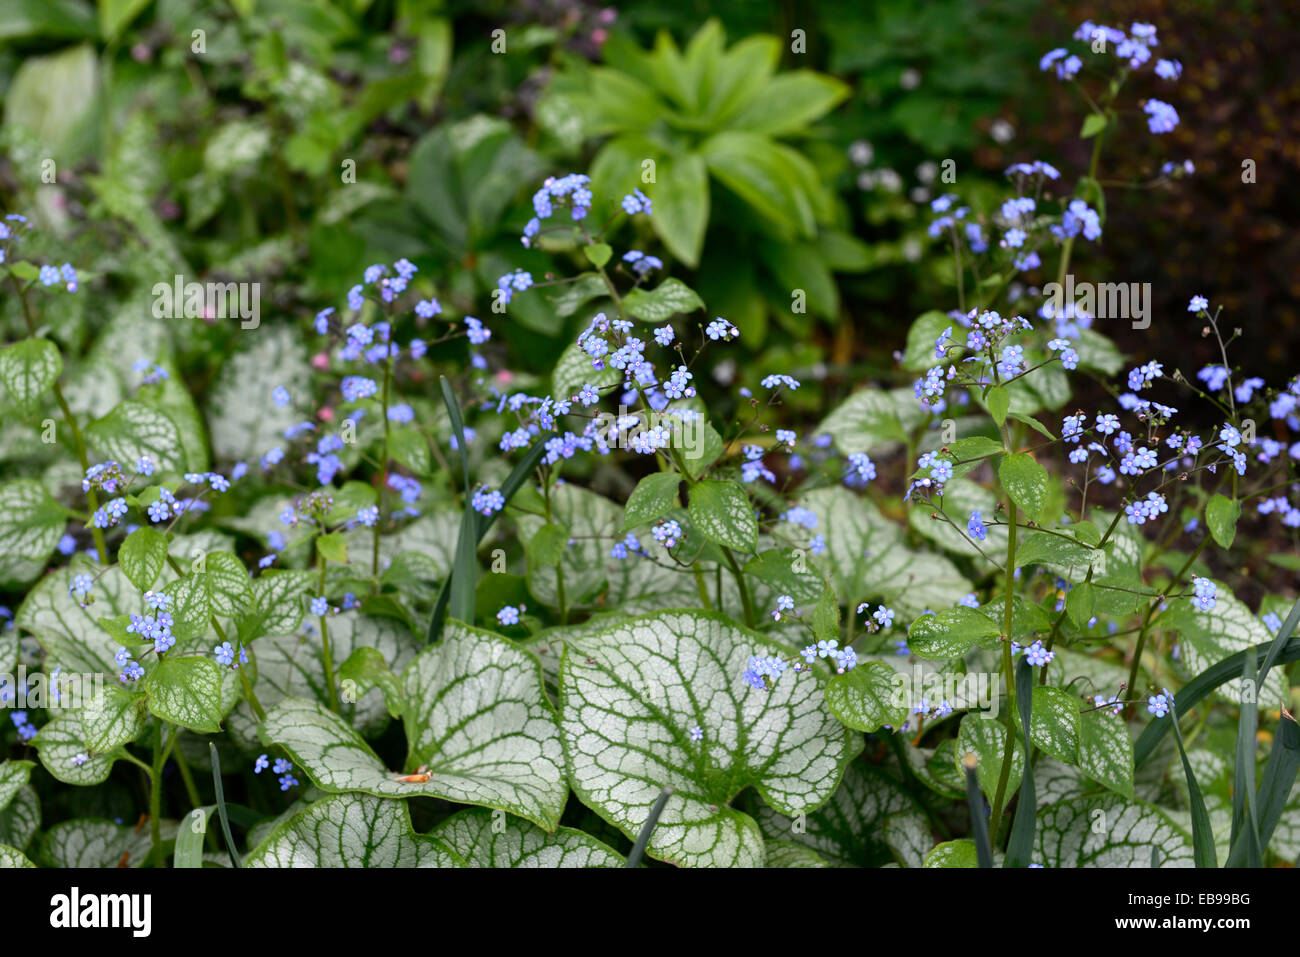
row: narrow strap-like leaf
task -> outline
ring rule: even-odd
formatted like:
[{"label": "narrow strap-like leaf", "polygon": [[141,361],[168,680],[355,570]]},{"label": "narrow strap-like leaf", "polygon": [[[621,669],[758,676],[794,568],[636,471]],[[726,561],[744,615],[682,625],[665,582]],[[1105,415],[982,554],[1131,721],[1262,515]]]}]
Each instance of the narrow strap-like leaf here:
[{"label": "narrow strap-like leaf", "polygon": [[1016,669],[1016,691],[1017,705],[1024,737],[1025,764],[1016,812],[1009,838],[1003,867],[1026,867],[1031,863],[1035,826],[1036,804],[1036,794],[1033,776],[1030,730],[1032,708],[1033,676],[1032,669],[1026,657],[1022,657]]},{"label": "narrow strap-like leaf", "polygon": [[227,851],[233,867],[238,869],[241,865],[236,850],[236,846],[230,828],[222,779],[220,762],[215,743],[210,741],[210,758],[213,775],[215,798],[215,803],[221,824]]},{"label": "narrow strap-like leaf", "polygon": [[973,754],[968,754],[964,763],[968,801],[971,824],[971,835],[975,845],[978,865],[982,868],[993,868],[993,860],[990,842],[985,801],[981,792],[976,769],[976,762]]},{"label": "narrow strap-like leaf", "polygon": [[627,858],[626,868],[634,868],[639,866],[660,816],[667,802],[674,790],[670,787],[664,787],[651,808],[649,813]]},{"label": "narrow strap-like leaf", "polygon": [[[1232,826],[1229,857],[1239,844],[1245,844],[1241,859],[1246,867],[1262,867],[1262,849],[1259,843],[1259,833],[1254,800],[1258,721],[1258,707],[1253,695],[1250,700],[1241,702],[1239,715],[1234,780]],[[1243,660],[1241,677],[1243,687],[1255,687],[1257,659],[1248,654]]]},{"label": "narrow strap-like leaf", "polygon": [[1217,858],[1213,834],[1202,793],[1186,754],[1180,728],[1175,714],[1171,711],[1169,717],[1172,724],[1188,787],[1191,815],[1194,858],[1195,866],[1199,868],[1217,868]]},{"label": "narrow strap-like leaf", "polygon": [[1276,639],[1272,643],[1257,676],[1257,689],[1261,689],[1268,673],[1300,622],[1300,600],[1298,600],[1279,629]]},{"label": "narrow strap-like leaf", "polygon": [[[1255,805],[1259,824],[1259,844],[1261,851],[1266,848],[1278,823],[1300,768],[1300,727],[1290,715],[1284,712],[1257,792]],[[1226,867],[1242,867],[1247,844],[1239,842],[1231,848]]]}]

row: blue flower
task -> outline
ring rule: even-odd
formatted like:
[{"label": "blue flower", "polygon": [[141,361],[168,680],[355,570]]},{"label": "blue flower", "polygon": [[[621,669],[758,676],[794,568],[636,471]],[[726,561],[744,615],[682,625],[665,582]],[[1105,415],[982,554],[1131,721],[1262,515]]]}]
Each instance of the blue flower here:
[{"label": "blue flower", "polygon": [[987,529],[982,520],[982,510],[977,509],[971,512],[968,522],[968,530],[971,536],[979,541],[985,541],[987,537]]},{"label": "blue flower", "polygon": [[1162,101],[1154,99],[1149,99],[1142,108],[1148,115],[1148,125],[1151,132],[1155,134],[1161,134],[1170,132],[1178,125],[1179,119],[1178,114],[1172,106]]},{"label": "blue flower", "polygon": [[317,596],[310,601],[310,610],[312,614],[321,617],[328,615],[329,607],[328,599],[324,596]]}]

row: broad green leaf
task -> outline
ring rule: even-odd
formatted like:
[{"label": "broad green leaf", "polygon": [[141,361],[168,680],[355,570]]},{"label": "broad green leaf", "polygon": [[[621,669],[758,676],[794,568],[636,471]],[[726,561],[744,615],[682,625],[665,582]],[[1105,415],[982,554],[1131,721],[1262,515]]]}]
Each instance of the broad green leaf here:
[{"label": "broad green leaf", "polygon": [[206,629],[210,616],[225,618],[236,618],[247,613],[254,603],[254,595],[248,572],[241,561],[233,555],[225,552],[205,553],[192,567],[188,574],[162,589],[174,599],[173,613],[178,633],[186,629],[202,631]]},{"label": "broad green leaf", "polygon": [[883,391],[875,389],[864,389],[851,396],[828,416],[817,429],[817,433],[830,435],[843,453],[867,452],[873,455],[886,455],[906,440],[909,432],[918,427],[925,417],[925,413],[919,408],[911,389]]},{"label": "broad green leaf", "polygon": [[1107,126],[1107,119],[1106,115],[1099,113],[1091,113],[1085,119],[1079,135],[1081,139],[1087,139],[1095,136],[1102,132]]},{"label": "broad green leaf", "polygon": [[343,535],[337,532],[318,536],[316,540],[316,551],[325,561],[340,564],[349,564],[347,542]]},{"label": "broad green leaf", "polygon": [[708,480],[694,485],[690,491],[689,512],[692,523],[710,540],[718,544],[747,553],[756,552],[758,527],[753,508],[743,487],[736,482]]},{"label": "broad green leaf", "polygon": [[978,610],[962,606],[958,606],[935,614],[922,616],[916,619],[908,633],[907,642],[912,652],[920,657],[938,660],[961,657],[978,644],[988,644],[988,639],[997,638],[1001,632],[997,624]]},{"label": "broad green leaf", "polygon": [[11,143],[18,129],[26,132],[45,152],[39,155],[57,156],[65,164],[77,164],[93,147],[95,142],[94,105],[97,101],[98,65],[94,44],[85,43],[75,46],[64,46],[49,55],[23,57],[5,93],[4,131]]},{"label": "broad green leaf", "polygon": [[557,523],[549,522],[540,527],[529,539],[525,551],[529,565],[557,566],[562,559],[570,538],[569,528]]},{"label": "broad green leaf", "polygon": [[715,463],[722,454],[725,447],[721,436],[708,420],[701,420],[696,423],[695,427],[686,432],[686,444],[683,452],[686,470],[692,479],[698,479]]},{"label": "broad green leaf", "polygon": [[[1079,758],[1079,731],[1081,703],[1080,699],[1059,688],[1048,686],[1037,686],[1033,688],[1030,728],[1030,737],[1033,745],[1049,755],[1068,764],[1076,764]],[[1018,712],[1013,714],[1019,726]]]},{"label": "broad green leaf", "polygon": [[825,863],[819,866],[860,867],[879,867],[898,859],[899,853],[891,843],[889,833],[906,822],[926,824],[925,816],[892,775],[864,761],[854,761],[846,769],[842,783],[830,800],[801,819],[794,819],[756,801],[751,802],[753,814],[761,827],[769,852],[769,867],[773,846],[787,841],[816,853]]},{"label": "broad green leaf", "polygon": [[116,676],[119,670],[114,658],[117,647],[122,643],[101,626],[100,619],[119,617],[140,610],[139,593],[117,566],[111,567],[96,579],[94,591],[95,602],[84,609],[68,594],[72,575],[82,571],[94,573],[94,565],[77,563],[58,569],[45,576],[30,590],[16,614],[17,625],[34,635],[47,656],[47,664],[61,665],[65,671]]},{"label": "broad green leaf", "polygon": [[5,844],[0,844],[0,869],[29,868],[35,868],[36,865],[15,848]]},{"label": "broad green leaf", "polygon": [[[727,807],[741,789],[752,785],[770,807],[790,816],[814,810],[833,793],[848,762],[860,747],[860,740],[825,713],[820,696],[809,694],[812,675],[798,675],[800,682],[780,681],[768,692],[750,688],[741,676],[751,654],[787,653],[717,614],[664,612],[620,622],[567,637],[560,672],[561,724],[573,787],[581,800],[630,838],[635,837],[663,787],[674,788],[648,845],[649,855],[685,866],[759,866],[764,858],[762,837],[753,818]],[[693,727],[700,727],[703,738],[691,741]]]},{"label": "broad green leaf", "polygon": [[[84,739],[80,714],[76,711],[52,711],[54,717],[41,727],[32,743],[36,748],[42,764],[53,777],[66,784],[86,786],[102,783],[108,776],[116,759],[112,754],[93,754]],[[76,765],[74,759],[84,755],[89,759]]]},{"label": "broad green leaf", "polygon": [[[1273,636],[1249,607],[1235,597],[1224,583],[1218,582],[1218,595],[1213,609],[1200,609],[1191,598],[1170,599],[1168,610],[1156,619],[1157,626],[1180,634],[1180,661],[1190,674],[1196,675],[1245,648],[1272,642]],[[1281,671],[1275,669],[1269,672],[1257,696],[1259,708],[1275,707],[1287,698]],[[1234,681],[1215,691],[1220,700],[1236,705],[1241,703],[1240,684]]]},{"label": "broad green leaf", "polygon": [[439,645],[427,648],[408,665],[402,677],[407,704],[403,716],[409,749],[408,766],[428,765],[443,796],[450,800],[501,808],[552,830],[557,823],[567,797],[563,756],[554,713],[543,694],[540,662],[511,643],[491,633],[457,624],[449,624]]},{"label": "broad green leaf", "polygon": [[153,668],[144,681],[147,707],[152,714],[178,725],[198,732],[217,733],[221,731],[220,723],[225,713],[229,711],[229,701],[223,707],[223,686],[221,668],[210,658],[193,656],[177,658],[166,656]]},{"label": "broad green leaf", "polygon": [[3,811],[18,792],[27,785],[31,771],[35,766],[35,762],[19,760],[7,760],[0,763],[0,811]]},{"label": "broad green leaf", "polygon": [[1021,508],[1032,521],[1041,524],[1048,519],[1044,514],[1049,498],[1049,478],[1045,469],[1028,454],[1017,453],[1004,456],[998,467],[999,480],[1013,502]]},{"label": "broad green leaf", "polygon": [[990,388],[985,398],[985,402],[990,413],[996,424],[1000,427],[1005,423],[1010,407],[1010,395],[1004,386],[995,385]]},{"label": "broad green leaf", "polygon": [[676,505],[677,490],[681,481],[681,476],[674,472],[656,472],[645,476],[638,483],[629,497],[625,509],[622,530],[626,531],[659,518]]},{"label": "broad green leaf", "polygon": [[662,158],[657,164],[656,183],[651,193],[655,212],[651,219],[654,230],[669,251],[686,266],[693,268],[698,265],[711,207],[708,168],[703,157],[693,152],[683,152],[677,155]]},{"label": "broad green leaf", "polygon": [[1075,584],[1066,596],[1066,611],[1071,621],[1078,627],[1084,627],[1093,614],[1095,595],[1094,588],[1090,582],[1085,581]]},{"label": "broad green leaf", "polygon": [[[835,585],[835,591],[852,607],[869,597],[889,605],[904,620],[928,609],[949,608],[972,590],[971,585],[948,559],[931,552],[915,550],[907,544],[904,528],[883,516],[873,503],[840,486],[816,490],[801,497],[798,503],[816,513],[826,546],[823,554],[810,557],[809,562],[825,571]],[[806,538],[806,531],[785,526],[796,538]]]},{"label": "broad green leaf", "polygon": [[1079,716],[1078,765],[1085,775],[1130,800],[1134,798],[1134,763],[1132,738],[1124,721],[1106,709],[1085,712]]},{"label": "broad green leaf", "polygon": [[101,691],[89,700],[80,713],[83,740],[91,753],[102,753],[135,740],[144,725],[144,696],[130,691],[115,683],[105,683]]},{"label": "broad green leaf", "polygon": [[612,255],[612,247],[604,243],[595,243],[583,247],[584,254],[589,261],[599,269],[608,263]]},{"label": "broad green leaf", "polygon": [[24,478],[0,484],[0,586],[18,586],[30,582],[42,571],[63,534],[67,522],[63,510],[38,481]]},{"label": "broad green leaf", "polygon": [[[301,336],[286,325],[264,323],[255,333],[247,336],[249,348],[229,356],[222,365],[205,411],[215,457],[226,460],[255,460],[274,447],[288,448],[283,431],[303,419],[300,409],[312,387],[308,351]],[[271,393],[282,385],[294,400],[282,408],[274,404]]]},{"label": "broad green leaf", "polygon": [[144,526],[129,534],[119,549],[118,560],[122,571],[141,592],[149,590],[157,579],[167,560],[167,540],[163,534],[149,526]]},{"label": "broad green leaf", "polygon": [[1083,797],[1053,804],[1040,812],[1037,830],[1035,862],[1049,867],[1129,868],[1151,866],[1152,848],[1159,848],[1160,867],[1193,867],[1193,851],[1188,837],[1159,808],[1109,795],[1101,797]]},{"label": "broad green leaf", "polygon": [[244,867],[380,868],[461,867],[465,863],[439,839],[413,832],[407,804],[360,794],[338,794],[317,801],[279,826],[242,861]]},{"label": "broad green leaf", "polygon": [[901,727],[906,720],[908,710],[905,702],[896,701],[895,670],[880,662],[861,662],[853,669],[842,675],[835,675],[827,682],[826,693],[827,705],[832,714],[845,725],[858,731],[873,732],[886,725],[895,728]]},{"label": "broad green leaf", "polygon": [[315,579],[310,572],[287,570],[267,570],[252,581],[252,603],[237,619],[238,638],[246,643],[265,635],[282,635],[294,632],[300,626],[304,612],[303,598],[313,586]]},{"label": "broad green leaf", "polygon": [[812,849],[789,840],[766,839],[765,843],[766,855],[764,866],[768,868],[831,868],[832,864]]},{"label": "broad green leaf", "polygon": [[0,811],[0,843],[26,851],[39,830],[41,822],[41,804],[40,799],[34,787],[27,785],[19,790],[4,809]]},{"label": "broad green leaf", "polygon": [[930,310],[917,317],[908,329],[905,351],[902,363],[903,368],[913,371],[924,371],[932,367],[945,364],[946,360],[936,356],[935,350],[937,338],[946,330],[961,327],[946,313],[936,310]]},{"label": "broad green leaf", "polygon": [[[80,818],[62,821],[50,828],[41,841],[37,859],[43,866],[65,868],[116,868],[124,862],[127,867],[139,867],[146,864],[150,856],[151,830],[148,826],[138,827],[134,824],[118,824],[108,820]],[[178,827],[174,820],[165,820],[160,823],[163,842],[175,839]]]},{"label": "broad green leaf", "polygon": [[926,856],[923,867],[928,868],[974,868],[978,867],[975,843],[968,839],[958,839],[939,844]]},{"label": "broad green leaf", "polygon": [[1217,544],[1224,549],[1230,548],[1235,537],[1237,523],[1240,513],[1240,506],[1238,502],[1216,492],[1207,505],[1206,510],[1206,520],[1209,531]]},{"label": "broad green leaf", "polygon": [[109,459],[132,464],[142,456],[150,456],[159,473],[181,471],[185,466],[181,433],[176,424],[166,413],[139,400],[128,400],[118,405],[107,414],[91,423],[85,430],[88,444],[99,453],[99,459]]},{"label": "broad green leaf", "polygon": [[775,136],[785,136],[802,131],[806,126],[833,109],[850,94],[850,88],[835,78],[808,70],[794,70],[778,74],[762,89],[761,94],[732,119],[730,127]]},{"label": "broad green leaf", "polygon": [[391,716],[399,718],[405,705],[400,679],[389,667],[381,652],[371,647],[363,646],[355,649],[339,669],[339,679],[340,697],[345,704],[353,704],[371,688],[378,687],[383,695],[386,706]]},{"label": "broad green leaf", "polygon": [[471,867],[512,868],[567,868],[624,867],[624,858],[611,848],[584,832],[573,828],[560,827],[550,834],[533,824],[483,808],[470,808],[452,815],[431,832],[430,836],[440,840]]},{"label": "broad green leaf", "polygon": [[623,300],[625,310],[632,316],[646,322],[663,323],[675,315],[693,312],[706,306],[696,292],[677,279],[669,277],[653,290],[636,289],[628,293]]},{"label": "broad green leaf", "polygon": [[586,385],[590,384],[599,391],[607,389],[623,381],[621,373],[608,364],[600,371],[593,369],[591,358],[578,343],[572,342],[566,347],[556,364],[552,379],[552,393],[557,399],[574,397]]},{"label": "broad green leaf", "polygon": [[0,350],[0,379],[13,401],[27,414],[35,413],[39,408],[41,399],[62,374],[62,360],[58,347],[47,338],[27,338]]},{"label": "broad green leaf", "polygon": [[744,566],[745,574],[768,584],[779,594],[788,594],[798,603],[813,601],[827,589],[824,580],[804,551],[793,548],[773,548],[762,551]]},{"label": "broad green leaf", "polygon": [[[964,774],[962,760],[967,753],[975,753],[977,760],[976,770],[981,788],[991,801],[996,794],[1007,738],[1007,728],[1000,722],[982,714],[973,712],[963,718],[959,727],[957,746],[953,755],[958,772]],[[1013,733],[1012,738],[1014,749],[1005,795],[1008,799],[1019,787],[1023,773],[1025,760],[1024,747],[1019,734]]]}]

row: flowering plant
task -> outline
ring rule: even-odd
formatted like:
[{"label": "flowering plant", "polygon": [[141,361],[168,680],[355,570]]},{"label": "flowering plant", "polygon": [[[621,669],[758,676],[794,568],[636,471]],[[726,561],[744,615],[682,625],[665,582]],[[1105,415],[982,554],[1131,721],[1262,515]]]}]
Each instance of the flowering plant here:
[{"label": "flowering plant", "polygon": [[[1010,167],[1008,196],[983,212],[948,193],[930,203],[931,235],[951,242],[956,308],[917,317],[898,360],[911,385],[859,390],[811,430],[781,418],[785,398],[811,384],[794,370],[764,369],[759,390],[715,397],[708,373],[744,333],[626,236],[674,200],[658,183],[599,196],[585,173],[545,179],[519,240],[580,264],[575,276],[501,274],[483,319],[446,308],[414,262],[377,263],[305,328],[254,324],[201,407],[181,378],[165,316],[124,310],[87,356],[58,341],[42,315],[96,277],[28,253],[34,225],[13,212],[0,224],[0,267],[24,329],[0,354],[7,417],[50,437],[0,485],[0,584],[21,598],[0,635],[0,700],[11,709],[0,772],[0,860],[58,865],[385,866],[802,866],[1085,866],[1255,864],[1300,853],[1300,807],[1291,800],[1299,741],[1282,669],[1299,657],[1296,610],[1274,595],[1253,610],[1235,596],[1223,556],[1256,523],[1300,527],[1295,491],[1300,377],[1272,385],[1230,361],[1236,338],[1208,297],[1190,293],[1189,321],[1217,344],[1223,360],[1190,376],[1153,358],[1130,368],[1096,321],[1123,318],[1069,272],[1075,250],[1105,235],[1099,156],[1124,123],[1119,94],[1141,72],[1176,84],[1179,64],[1155,57],[1156,30],[1138,22],[1125,31],[1088,24],[1040,64],[1064,83],[1102,73],[1082,135],[1095,141],[1089,172],[1067,193],[1062,170],[1040,159]],[[512,308],[537,295],[582,323],[546,382],[500,366]],[[1142,111],[1154,136],[1178,123],[1174,106],[1148,98]],[[54,786],[71,788],[73,816],[40,824]],[[1073,391],[1088,375],[1111,397],[1084,409]],[[1260,721],[1275,730],[1261,780],[1254,775]],[[1212,410],[1208,432],[1182,407],[1192,400]],[[1054,260],[1057,292],[1028,285]],[[617,211],[595,226],[597,203]]]}]

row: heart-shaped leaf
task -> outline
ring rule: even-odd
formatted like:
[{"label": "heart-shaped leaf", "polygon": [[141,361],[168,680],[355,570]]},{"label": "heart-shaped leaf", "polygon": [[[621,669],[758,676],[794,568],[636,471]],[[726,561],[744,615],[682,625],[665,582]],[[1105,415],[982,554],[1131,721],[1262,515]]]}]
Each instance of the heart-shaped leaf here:
[{"label": "heart-shaped leaf", "polygon": [[1151,866],[1153,848],[1159,849],[1160,867],[1193,867],[1193,851],[1188,837],[1159,808],[1140,802],[1132,802],[1114,795],[1102,797],[1084,797],[1054,804],[1041,810],[1037,822],[1035,863],[1050,867],[1126,868]]},{"label": "heart-shaped leaf", "polygon": [[751,654],[790,654],[717,614],[662,612],[568,635],[560,671],[561,726],[574,789],[582,801],[632,839],[636,836],[664,786],[674,789],[649,840],[649,856],[688,866],[760,866],[765,858],[759,827],[750,816],[727,806],[743,788],[753,786],[769,806],[789,816],[812,811],[833,794],[847,764],[861,747],[860,739],[826,714],[813,673],[789,674],[767,692],[749,687],[741,676]]}]

